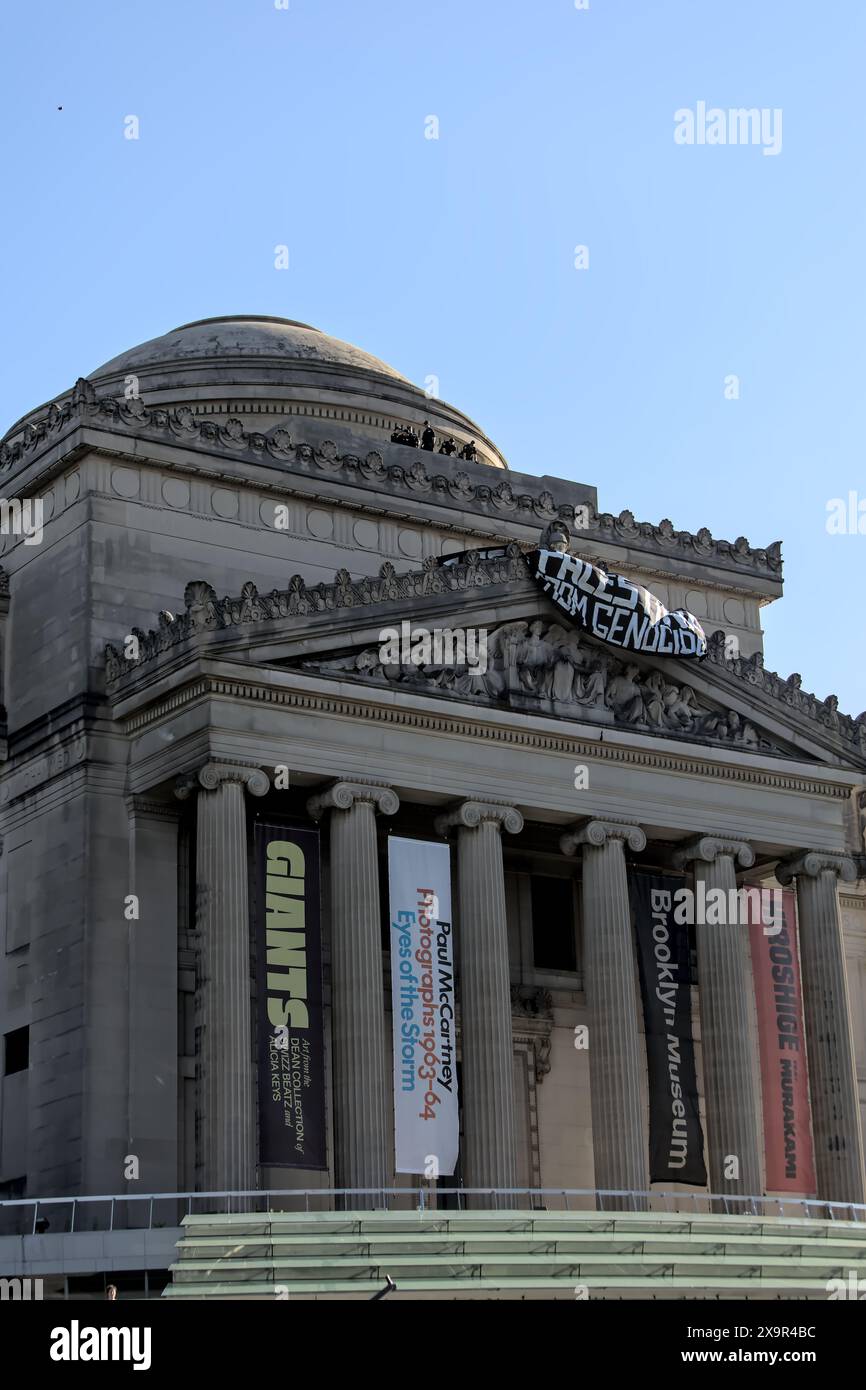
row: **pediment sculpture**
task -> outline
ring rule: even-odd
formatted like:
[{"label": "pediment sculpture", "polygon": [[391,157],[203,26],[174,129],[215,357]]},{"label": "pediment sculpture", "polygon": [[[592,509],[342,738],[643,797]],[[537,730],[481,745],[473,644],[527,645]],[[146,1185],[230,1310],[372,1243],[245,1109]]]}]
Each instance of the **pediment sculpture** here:
[{"label": "pediment sculpture", "polygon": [[507,622],[486,635],[486,663],[465,661],[452,664],[442,660],[391,660],[387,645],[374,646],[336,658],[303,662],[301,669],[419,692],[429,692],[466,700],[493,703],[590,722],[622,725],[645,731],[716,742],[757,751],[779,751],[736,711],[705,706],[691,687],[670,678],[660,669],[645,670],[635,663],[618,659],[576,630],[540,619]]}]

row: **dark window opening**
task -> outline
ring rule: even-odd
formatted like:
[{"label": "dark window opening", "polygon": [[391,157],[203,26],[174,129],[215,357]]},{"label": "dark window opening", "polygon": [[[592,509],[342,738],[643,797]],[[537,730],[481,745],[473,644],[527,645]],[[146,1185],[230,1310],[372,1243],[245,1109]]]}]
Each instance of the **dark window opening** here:
[{"label": "dark window opening", "polygon": [[29,1069],[29,1027],[25,1026],[7,1033],[4,1039],[4,1075],[10,1075]]},{"label": "dark window opening", "polygon": [[532,874],[530,882],[534,968],[570,972],[576,972],[576,952],[573,884],[571,879]]}]

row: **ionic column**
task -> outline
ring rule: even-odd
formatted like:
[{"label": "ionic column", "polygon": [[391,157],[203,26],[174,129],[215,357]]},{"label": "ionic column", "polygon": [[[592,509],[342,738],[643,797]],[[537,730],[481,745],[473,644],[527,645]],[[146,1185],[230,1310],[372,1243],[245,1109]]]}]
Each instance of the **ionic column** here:
[{"label": "ionic column", "polygon": [[[641,827],[614,819],[588,821],[560,837],[560,849],[569,856],[582,846],[583,963],[586,996],[590,1022],[589,1047],[592,1130],[595,1182],[597,1189],[647,1193],[648,1189],[648,1147],[640,1081],[642,1065],[637,1010],[635,963],[624,843],[636,852],[645,849],[646,837]],[[604,1209],[646,1210],[645,1197],[604,1198]]]},{"label": "ionic column", "polygon": [[837,895],[837,881],[852,882],[858,877],[854,862],[845,855],[807,851],[776,866],[776,880],[785,887],[796,878],[800,956],[818,1196],[828,1201],[864,1203],[864,1158],[860,1125],[856,1069],[846,977],[844,947]]},{"label": "ionic column", "polygon": [[[196,927],[198,950],[197,1010],[200,1029],[199,1076],[199,1184],[202,1191],[247,1190],[256,1186],[256,1101],[250,999],[251,991],[247,835],[244,791],[262,797],[269,789],[268,777],[258,768],[232,763],[207,763],[195,777],[180,779],[175,794],[183,800],[197,787],[196,827]],[[238,1199],[231,1208],[242,1211],[247,1204]]]},{"label": "ionic column", "polygon": [[[392,1127],[388,1113],[381,921],[375,812],[393,816],[400,805],[396,792],[385,786],[362,782],[338,782],[308,801],[308,812],[316,820],[330,809],[331,971],[335,1165],[336,1187],[384,1189],[392,1185]],[[382,1204],[382,1198],[370,1195],[345,1200],[349,1209],[371,1209]]]},{"label": "ionic column", "polygon": [[[465,1133],[463,1173],[466,1188],[515,1188],[517,1172],[513,1087],[513,1051],[508,944],[501,828],[516,834],[523,828],[523,817],[515,808],[495,803],[467,801],[436,818],[436,832],[444,836],[457,828],[461,969],[462,1069],[464,1129]],[[514,1197],[469,1198],[471,1206],[511,1208],[517,1204]]]},{"label": "ionic column", "polygon": [[[734,919],[714,926],[698,920],[695,925],[697,953],[710,1192],[721,1194],[761,1195],[763,1190],[756,1087],[757,1063],[753,1043],[749,1004],[748,925],[740,922],[739,909],[731,914],[728,909],[737,900],[736,862],[748,869],[755,862],[752,847],[743,840],[702,836],[677,850],[673,859],[678,868],[693,863],[696,891],[702,882],[706,893],[721,889],[725,895],[722,917]],[[731,1156],[738,1160],[738,1178],[724,1176]]]}]

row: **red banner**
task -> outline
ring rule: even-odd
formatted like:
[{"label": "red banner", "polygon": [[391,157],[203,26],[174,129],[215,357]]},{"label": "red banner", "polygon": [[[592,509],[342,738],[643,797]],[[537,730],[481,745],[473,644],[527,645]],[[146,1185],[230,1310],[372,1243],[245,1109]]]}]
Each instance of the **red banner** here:
[{"label": "red banner", "polygon": [[[757,1011],[766,1163],[766,1189],[771,1192],[789,1192],[811,1197],[816,1191],[808,1098],[808,1080],[799,964],[795,892],[765,889],[749,892],[749,930]],[[781,903],[781,912],[772,911]]]}]

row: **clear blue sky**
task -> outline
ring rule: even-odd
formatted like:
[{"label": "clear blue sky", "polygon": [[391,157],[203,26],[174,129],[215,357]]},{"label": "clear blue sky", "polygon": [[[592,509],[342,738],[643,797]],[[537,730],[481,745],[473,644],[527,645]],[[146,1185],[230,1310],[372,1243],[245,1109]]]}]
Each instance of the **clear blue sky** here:
[{"label": "clear blue sky", "polygon": [[[4,360],[0,392],[0,429],[126,347],[195,318],[249,311],[298,318],[365,347],[419,382],[436,373],[444,396],[482,423],[516,469],[594,483],[602,508],[763,544],[784,541],[786,597],[765,611],[766,663],[822,696],[834,690],[848,714],[866,709],[863,571],[866,536],[826,533],[827,500],[854,490],[866,500],[864,457],[864,197],[866,4],[852,0],[591,0],[588,12],[565,0],[296,0],[282,11],[270,0],[153,0],[3,6],[0,111],[5,196],[2,225]],[[782,108],[783,150],[675,145],[673,112],[703,100],[711,106]],[[740,400],[724,400],[725,375],[740,376]],[[573,269],[575,244],[589,245],[589,270]],[[290,270],[274,270],[275,245],[289,245]],[[140,140],[123,138],[125,116],[139,116]],[[439,117],[439,141],[424,139],[426,116]]]}]

